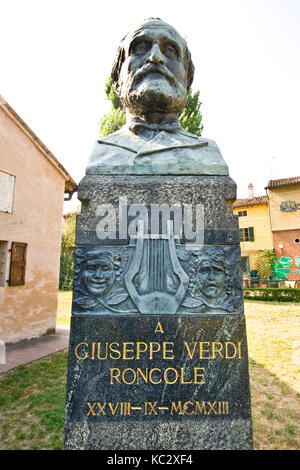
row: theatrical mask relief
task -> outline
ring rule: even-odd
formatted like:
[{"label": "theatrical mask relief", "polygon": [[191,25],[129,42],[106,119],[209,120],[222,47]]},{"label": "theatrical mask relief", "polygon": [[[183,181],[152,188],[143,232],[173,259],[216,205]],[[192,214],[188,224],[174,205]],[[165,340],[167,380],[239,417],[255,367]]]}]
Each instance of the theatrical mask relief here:
[{"label": "theatrical mask relief", "polygon": [[73,314],[89,313],[94,314],[130,314],[134,313],[147,314],[204,313],[231,313],[238,314],[243,312],[243,302],[240,269],[240,248],[236,246],[198,246],[190,250],[175,242],[173,235],[162,237],[153,237],[149,235],[132,239],[127,247],[108,246],[100,248],[94,245],[77,248],[75,254],[74,287]]}]

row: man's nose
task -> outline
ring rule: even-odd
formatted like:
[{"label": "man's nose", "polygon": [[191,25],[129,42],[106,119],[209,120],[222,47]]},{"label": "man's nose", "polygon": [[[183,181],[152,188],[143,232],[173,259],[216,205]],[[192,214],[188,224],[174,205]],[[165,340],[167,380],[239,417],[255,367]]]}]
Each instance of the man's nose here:
[{"label": "man's nose", "polygon": [[208,280],[213,280],[214,278],[214,272],[213,268],[210,268],[208,278],[210,279]]},{"label": "man's nose", "polygon": [[148,60],[149,62],[156,63],[164,63],[164,60],[163,55],[157,43],[154,43],[152,46]]},{"label": "man's nose", "polygon": [[100,267],[99,266],[96,270],[94,277],[98,278],[102,278],[103,276],[102,268]]}]

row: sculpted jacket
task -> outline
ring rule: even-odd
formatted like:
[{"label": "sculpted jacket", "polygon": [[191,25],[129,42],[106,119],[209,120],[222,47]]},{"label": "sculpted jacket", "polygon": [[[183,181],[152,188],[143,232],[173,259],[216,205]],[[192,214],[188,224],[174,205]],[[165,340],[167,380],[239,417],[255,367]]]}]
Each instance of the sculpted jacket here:
[{"label": "sculpted jacket", "polygon": [[206,138],[198,137],[188,132],[181,127],[178,120],[176,132],[162,129],[149,130],[136,127],[133,133],[131,125],[125,125],[118,131],[105,138],[98,140],[89,159],[86,174],[132,174],[143,175],[156,174],[181,175],[185,174],[204,175],[228,175],[228,168],[215,142]]}]

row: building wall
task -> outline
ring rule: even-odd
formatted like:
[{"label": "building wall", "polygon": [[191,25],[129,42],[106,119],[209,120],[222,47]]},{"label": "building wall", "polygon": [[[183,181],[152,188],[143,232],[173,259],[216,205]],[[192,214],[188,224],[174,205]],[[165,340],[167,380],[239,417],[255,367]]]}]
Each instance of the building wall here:
[{"label": "building wall", "polygon": [[[8,286],[7,281],[0,289],[0,339],[6,342],[13,342],[38,336],[55,328],[56,322],[57,300],[57,291],[58,287],[63,201],[65,182],[64,178],[2,109],[0,109],[0,170],[15,175],[14,200],[12,214],[0,212],[0,241],[6,242],[1,245],[11,248],[11,241],[28,243],[25,282],[25,286]],[[9,275],[10,253],[7,253],[6,281]]]},{"label": "building wall", "polygon": [[241,256],[249,256],[249,267],[250,271],[256,269],[256,264],[257,254],[259,250],[268,249],[272,249],[272,235],[270,226],[268,206],[266,203],[261,205],[257,205],[234,208],[232,213],[236,214],[240,211],[247,210],[247,216],[239,217],[239,228],[243,228],[254,227],[254,241],[246,241],[240,243],[241,249]]},{"label": "building wall", "polygon": [[[278,260],[275,267],[277,277],[284,279],[291,280],[300,280],[300,230],[295,230],[279,231],[273,232],[274,244],[274,248],[275,254]],[[282,243],[282,248],[278,247]]]},{"label": "building wall", "polygon": [[[288,280],[300,280],[300,185],[294,185],[292,186],[269,189],[270,218],[273,237],[274,250],[277,258],[276,273],[277,276]],[[297,210],[289,212],[280,210],[281,202],[294,201],[298,206]]]},{"label": "building wall", "polygon": [[300,207],[295,211],[287,212],[280,210],[280,206],[281,202],[294,201],[300,205],[300,185],[294,185],[296,186],[285,187],[281,187],[268,190],[269,200],[271,227],[272,231],[283,230],[291,230],[300,229]]}]

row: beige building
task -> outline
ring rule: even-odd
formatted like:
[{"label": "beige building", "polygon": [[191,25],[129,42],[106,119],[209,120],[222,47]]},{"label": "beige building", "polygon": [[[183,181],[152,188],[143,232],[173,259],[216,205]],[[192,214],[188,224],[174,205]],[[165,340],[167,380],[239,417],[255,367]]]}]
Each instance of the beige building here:
[{"label": "beige building", "polygon": [[243,275],[250,275],[251,270],[256,270],[256,265],[257,255],[260,250],[269,249],[273,248],[272,234],[270,224],[268,200],[268,196],[263,196],[255,197],[253,194],[253,188],[251,184],[249,186],[249,198],[241,199],[237,199],[233,205],[233,213],[239,217],[240,242],[241,250]]},{"label": "beige building", "polygon": [[39,336],[56,329],[56,318],[63,205],[64,193],[73,193],[77,188],[76,183],[54,156],[10,106],[0,96],[0,340],[8,343]]},{"label": "beige building", "polygon": [[241,248],[243,276],[249,275],[252,270],[256,270],[256,263],[257,255],[260,250],[273,249],[276,258],[272,268],[273,274],[278,280],[289,282],[289,286],[299,285],[300,279],[300,176],[269,181],[266,187],[267,196],[253,197],[253,186],[249,184],[249,198],[235,200],[233,207],[233,213],[239,216],[240,244]]}]

